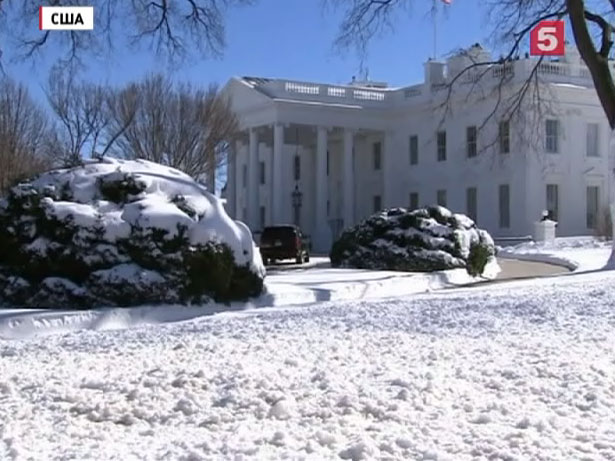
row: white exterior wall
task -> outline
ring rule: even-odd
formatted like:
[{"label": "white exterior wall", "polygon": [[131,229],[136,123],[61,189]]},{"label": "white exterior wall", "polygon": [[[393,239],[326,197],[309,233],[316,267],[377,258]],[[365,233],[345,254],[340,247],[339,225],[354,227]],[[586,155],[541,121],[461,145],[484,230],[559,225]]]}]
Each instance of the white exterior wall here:
[{"label": "white exterior wall", "polygon": [[[294,216],[291,197],[294,186],[294,156],[298,152],[301,159],[301,177],[297,183],[303,195],[300,224],[304,232],[314,236],[323,225],[317,220],[315,203],[318,187],[326,183],[329,207],[326,225],[335,233],[345,214],[344,185],[344,129],[354,132],[353,179],[350,189],[354,191],[353,222],[342,225],[352,225],[373,213],[374,196],[379,195],[384,207],[409,206],[410,192],[419,192],[419,206],[436,204],[437,189],[447,190],[447,207],[455,212],[466,213],[466,188],[476,186],[478,194],[478,225],[497,237],[517,237],[531,235],[534,223],[546,207],[546,184],[558,184],[560,217],[558,235],[592,234],[593,230],[586,227],[586,186],[600,186],[602,205],[606,205],[610,180],[608,169],[609,128],[593,89],[561,85],[549,85],[555,103],[549,106],[560,123],[560,153],[544,154],[544,133],[531,143],[529,132],[537,126],[544,129],[545,116],[527,126],[511,126],[510,154],[499,154],[496,117],[478,135],[478,157],[468,159],[466,149],[466,127],[480,126],[494,106],[494,99],[468,100],[462,95],[453,94],[452,109],[443,123],[441,114],[434,110],[445,92],[432,93],[426,85],[391,91],[359,90],[381,95],[384,101],[357,102],[354,88],[336,86],[333,90],[341,101],[333,100],[331,86],[307,83],[298,84],[305,93],[295,94],[296,87],[280,86],[285,81],[271,80],[261,86],[234,78],[227,86],[244,130],[257,127],[259,134],[258,156],[266,165],[266,183],[258,186],[258,203],[267,209],[266,226],[272,223],[272,193],[281,194],[283,223],[292,223]],[[247,134],[236,153],[237,219],[246,220],[242,210],[247,207],[249,191],[243,184],[243,165],[248,164],[248,138]],[[273,157],[273,126],[276,122],[284,125],[281,191],[272,191]],[[319,183],[316,168],[318,126],[327,128],[330,174]],[[588,158],[586,154],[586,126],[591,122],[600,124],[600,158]],[[500,228],[498,187],[507,183],[510,191],[510,227]],[[436,132],[440,129],[447,132],[447,161],[437,162]],[[418,135],[419,163],[410,166],[409,144],[411,135]],[[381,170],[374,170],[373,145],[381,142]],[[296,145],[293,134],[296,129],[301,131],[300,146]],[[260,222],[247,222],[254,232],[260,230]],[[523,71],[528,63],[521,60],[514,65]],[[329,251],[326,247],[315,241],[316,250]]]}]

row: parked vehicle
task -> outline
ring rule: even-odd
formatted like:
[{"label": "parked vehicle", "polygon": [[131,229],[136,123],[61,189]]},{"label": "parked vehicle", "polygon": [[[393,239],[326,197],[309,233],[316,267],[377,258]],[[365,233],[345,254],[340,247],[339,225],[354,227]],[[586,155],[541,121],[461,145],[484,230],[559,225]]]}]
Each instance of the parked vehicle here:
[{"label": "parked vehicle", "polygon": [[261,234],[260,241],[260,251],[264,264],[270,264],[275,261],[286,259],[295,259],[296,263],[301,264],[310,260],[310,251],[309,240],[296,225],[278,225],[264,228]]}]

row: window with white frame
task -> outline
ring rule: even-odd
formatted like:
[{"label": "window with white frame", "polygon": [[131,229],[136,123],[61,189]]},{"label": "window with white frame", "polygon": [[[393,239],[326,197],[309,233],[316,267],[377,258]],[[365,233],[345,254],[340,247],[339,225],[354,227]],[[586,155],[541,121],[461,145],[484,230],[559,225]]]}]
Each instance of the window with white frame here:
[{"label": "window with white frame", "polygon": [[266,219],[266,208],[263,206],[261,206],[259,212],[260,210],[260,217],[259,215],[260,223],[260,227],[261,229],[265,227]]},{"label": "window with white frame", "polygon": [[375,195],[373,198],[373,212],[376,213],[382,210],[382,199],[380,195]]},{"label": "window with white frame", "polygon": [[510,188],[508,184],[503,184],[499,186],[498,202],[499,200],[499,228],[510,228]]},{"label": "window with white frame", "polygon": [[446,190],[442,189],[437,191],[437,205],[444,207],[448,206],[447,205],[447,194]]},{"label": "window with white frame", "polygon": [[418,147],[418,135],[414,135],[409,137],[409,153],[410,165],[417,165],[418,163],[418,154],[419,156]]},{"label": "window with white frame", "polygon": [[477,126],[469,126],[466,130],[466,140],[467,154],[468,158],[476,157],[477,153]]},{"label": "window with white frame", "polygon": [[589,157],[600,157],[599,146],[599,124],[595,123],[587,123],[586,144],[586,155]]},{"label": "window with white frame", "polygon": [[259,165],[260,173],[260,184],[262,185],[266,183],[266,172],[265,163],[264,161],[260,161]]},{"label": "window with white frame", "polygon": [[439,131],[437,134],[437,161],[446,161],[447,155],[447,146],[446,131]]},{"label": "window with white frame", "polygon": [[295,155],[294,158],[294,179],[295,181],[299,181],[301,176],[301,160],[299,155]]},{"label": "window with white frame", "polygon": [[499,122],[499,131],[498,135],[499,143],[499,150],[501,154],[506,154],[510,153],[510,124],[508,120]]},{"label": "window with white frame", "polygon": [[546,189],[546,208],[548,212],[548,218],[554,221],[559,221],[559,188],[557,184],[547,184]]},{"label": "window with white frame", "polygon": [[242,169],[242,184],[245,189],[247,186],[247,165],[245,164],[243,164]]},{"label": "window with white frame", "polygon": [[586,192],[586,227],[589,229],[596,229],[598,223],[599,209],[599,187],[595,186],[588,186]]},{"label": "window with white frame", "polygon": [[547,119],[546,122],[546,127],[545,149],[547,153],[559,153],[559,121],[554,119]]},{"label": "window with white frame", "polygon": [[381,154],[382,146],[380,142],[376,142],[374,143],[373,144],[373,169],[376,170],[380,170],[381,168]]},{"label": "window with white frame", "polygon": [[410,210],[414,210],[419,208],[419,193],[417,192],[413,192],[409,194],[409,206]]}]

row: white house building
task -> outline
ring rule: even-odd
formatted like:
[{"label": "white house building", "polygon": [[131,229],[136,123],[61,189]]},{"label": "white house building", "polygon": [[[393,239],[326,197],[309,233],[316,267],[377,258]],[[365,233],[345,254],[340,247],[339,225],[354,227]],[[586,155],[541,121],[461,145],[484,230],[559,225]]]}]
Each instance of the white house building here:
[{"label": "white house building", "polygon": [[[425,65],[424,83],[395,89],[376,82],[352,82],[348,86],[252,77],[232,78],[225,88],[240,119],[242,135],[232,147],[225,193],[229,215],[247,223],[254,232],[269,224],[298,223],[311,236],[315,251],[328,251],[332,240],[345,228],[386,207],[415,207],[440,203],[455,212],[467,213],[496,237],[528,236],[545,208],[558,223],[558,236],[592,234],[609,197],[611,184],[609,144],[610,130],[594,90],[590,75],[575,49],[569,47],[564,59],[540,62],[527,58],[489,66],[479,66],[459,77],[452,87],[448,83],[472,62],[491,61],[489,53],[477,45],[445,62],[428,61]],[[541,82],[529,87],[524,102],[510,119],[505,110],[513,107],[514,97],[529,82]],[[541,99],[538,103],[535,96],[540,89]]]}]

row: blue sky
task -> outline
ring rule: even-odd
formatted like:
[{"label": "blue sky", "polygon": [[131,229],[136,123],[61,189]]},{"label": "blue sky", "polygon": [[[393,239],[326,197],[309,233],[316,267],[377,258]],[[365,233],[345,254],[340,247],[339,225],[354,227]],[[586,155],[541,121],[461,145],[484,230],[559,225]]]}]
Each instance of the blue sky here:
[{"label": "blue sky", "polygon": [[[250,75],[336,83],[348,83],[353,75],[359,76],[359,59],[352,50],[341,54],[334,51],[332,46],[340,20],[340,12],[323,11],[319,0],[260,0],[255,6],[233,9],[227,16],[227,47],[222,59],[189,58],[183,65],[170,67],[165,61],[148,49],[118,52],[110,59],[85,59],[87,68],[83,73],[84,79],[119,84],[132,80],[154,71],[167,72],[176,79],[205,85],[215,81],[223,85],[233,75]],[[393,87],[421,82],[424,62],[431,56],[433,48],[433,30],[429,12],[430,0],[416,0],[414,9],[398,16],[395,30],[373,41],[370,47],[366,62],[371,80],[388,81]],[[438,49],[443,54],[478,41],[486,43],[490,32],[480,0],[454,0],[452,5],[439,14]],[[33,62],[6,65],[6,71],[12,77],[29,85],[35,98],[43,98],[42,87],[46,84],[47,72],[55,57],[54,50],[46,49],[45,54]]]}]

